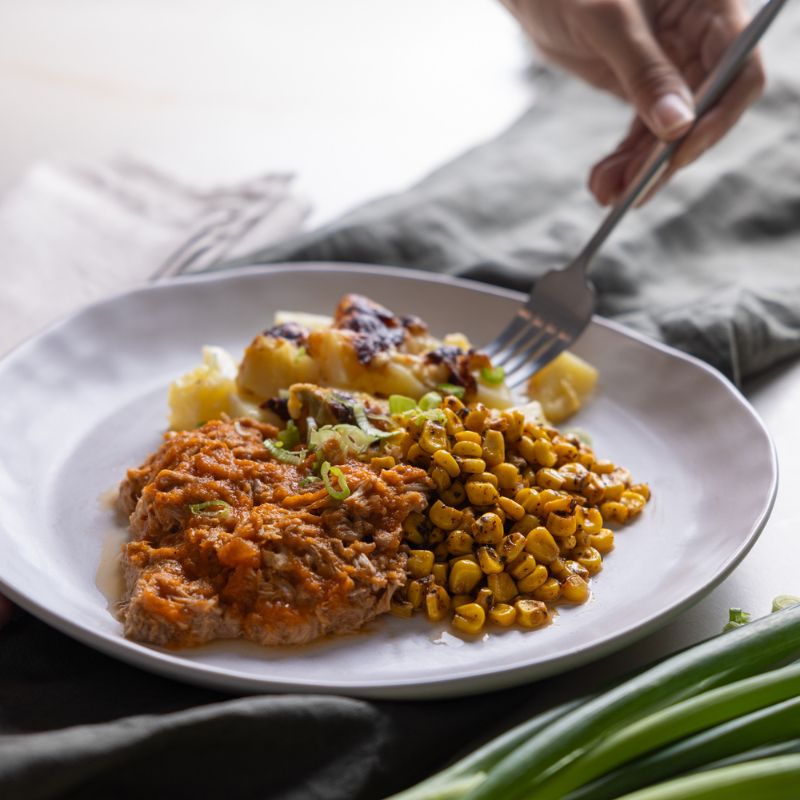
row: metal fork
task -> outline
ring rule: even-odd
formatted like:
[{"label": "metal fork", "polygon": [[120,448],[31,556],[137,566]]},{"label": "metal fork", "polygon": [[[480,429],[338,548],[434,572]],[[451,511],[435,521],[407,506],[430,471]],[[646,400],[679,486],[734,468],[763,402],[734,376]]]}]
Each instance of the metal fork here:
[{"label": "metal fork", "polygon": [[[670,159],[695,126],[682,137],[670,143],[659,142],[626,191],[616,203],[583,249],[565,268],[548,272],[537,281],[528,299],[505,328],[484,350],[491,358],[494,366],[503,368],[507,385],[513,388],[523,383],[575,341],[590,322],[595,306],[595,292],[587,276],[587,271],[595,254],[629,209],[651,189],[667,168]],[[731,44],[698,91],[695,100],[696,123],[711,107],[737,74],[740,67],[784,5],[787,0],[769,0],[741,33]]]}]

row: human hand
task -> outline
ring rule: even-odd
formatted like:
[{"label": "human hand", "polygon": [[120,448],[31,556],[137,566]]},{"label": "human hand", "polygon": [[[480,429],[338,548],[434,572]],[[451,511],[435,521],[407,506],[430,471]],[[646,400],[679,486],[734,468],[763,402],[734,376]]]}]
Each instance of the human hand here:
[{"label": "human hand", "polygon": [[[615,150],[592,167],[588,186],[600,204],[613,203],[630,183],[651,152],[655,137],[669,142],[682,136],[694,122],[693,94],[749,20],[744,0],[502,0],[517,18],[544,56],[595,86],[611,92],[631,103],[637,113],[628,133]],[[765,78],[760,55],[753,53],[716,105],[707,112],[676,152],[656,189],[668,180],[677,170],[691,163],[723,137],[763,91]]]}]

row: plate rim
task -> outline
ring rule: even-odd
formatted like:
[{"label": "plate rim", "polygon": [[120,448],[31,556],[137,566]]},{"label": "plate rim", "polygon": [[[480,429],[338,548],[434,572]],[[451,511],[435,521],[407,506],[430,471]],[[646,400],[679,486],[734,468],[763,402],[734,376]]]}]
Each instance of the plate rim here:
[{"label": "plate rim", "polygon": [[[159,648],[155,648],[93,631],[52,610],[10,583],[0,573],[0,591],[21,607],[64,633],[101,652],[149,671],[193,684],[226,690],[320,693],[391,699],[418,699],[463,696],[542,679],[558,671],[588,663],[620,649],[661,628],[724,581],[752,548],[766,525],[774,506],[778,488],[779,468],[775,444],[765,424],[750,402],[726,376],[704,361],[621,324],[595,315],[591,323],[698,368],[720,383],[756,425],[768,446],[771,474],[768,494],[755,521],[738,546],[714,575],[665,611],[652,614],[630,627],[588,646],[573,648],[545,661],[492,671],[483,668],[477,672],[456,677],[436,677],[420,682],[418,678],[346,681],[292,680],[249,676],[228,668],[185,659]],[[394,279],[450,285],[519,302],[523,302],[527,295],[517,291],[474,280],[410,268],[354,262],[307,261],[254,264],[185,275],[165,281],[124,290],[86,305],[60,317],[22,341],[0,358],[0,368],[25,356],[25,351],[39,340],[54,334],[80,317],[106,305],[112,305],[134,295],[149,293],[176,286],[233,280],[242,276],[304,271],[340,272],[347,274],[379,274]]]}]

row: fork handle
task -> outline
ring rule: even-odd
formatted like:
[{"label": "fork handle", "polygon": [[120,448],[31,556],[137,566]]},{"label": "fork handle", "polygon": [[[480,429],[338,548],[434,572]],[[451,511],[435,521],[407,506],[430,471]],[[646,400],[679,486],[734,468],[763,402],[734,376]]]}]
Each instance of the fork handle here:
[{"label": "fork handle", "polygon": [[585,271],[597,251],[632,205],[650,189],[665,171],[673,154],[691,133],[699,120],[714,104],[738,73],[742,64],[788,0],[769,0],[725,51],[722,57],[698,90],[695,97],[695,121],[689,130],[677,140],[657,143],[648,159],[636,175],[629,187],[611,209],[595,233],[574,261]]}]

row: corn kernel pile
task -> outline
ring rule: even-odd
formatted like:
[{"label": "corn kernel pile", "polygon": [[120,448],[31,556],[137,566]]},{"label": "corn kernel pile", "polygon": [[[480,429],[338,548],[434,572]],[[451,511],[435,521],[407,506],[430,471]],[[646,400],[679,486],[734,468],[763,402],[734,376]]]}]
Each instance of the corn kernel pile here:
[{"label": "corn kernel pile", "polygon": [[396,447],[398,459],[427,469],[436,489],[426,513],[413,513],[404,523],[404,539],[408,549],[408,583],[393,596],[392,612],[406,618],[420,608],[432,622],[450,617],[456,630],[477,635],[489,621],[503,627],[539,628],[550,620],[550,606],[560,601],[579,604],[589,599],[588,579],[602,568],[602,557],[614,547],[614,535],[606,523],[624,523],[639,514],[651,495],[646,484],[632,484],[629,471],[597,458],[591,448],[575,436],[559,433],[555,428],[528,421],[520,410],[494,411],[482,405],[464,406],[456,396],[447,396],[439,413],[404,420],[406,431]]}]

